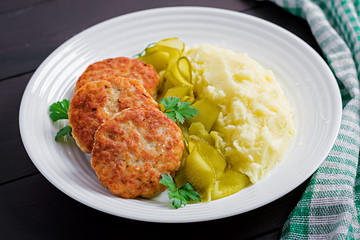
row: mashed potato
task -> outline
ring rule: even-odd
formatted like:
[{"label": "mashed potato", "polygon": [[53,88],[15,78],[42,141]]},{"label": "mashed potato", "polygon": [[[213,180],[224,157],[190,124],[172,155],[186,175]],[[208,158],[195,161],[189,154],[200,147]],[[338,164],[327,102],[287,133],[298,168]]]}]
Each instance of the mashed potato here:
[{"label": "mashed potato", "polygon": [[245,173],[253,184],[263,178],[266,173],[276,165],[289,145],[294,134],[293,111],[281,87],[270,70],[266,70],[257,62],[245,54],[238,54],[232,51],[209,45],[205,45],[195,46],[188,50],[186,55],[192,63],[194,78],[194,91],[198,98],[206,98],[221,106],[220,115],[213,129],[221,133],[220,146],[231,169]]}]

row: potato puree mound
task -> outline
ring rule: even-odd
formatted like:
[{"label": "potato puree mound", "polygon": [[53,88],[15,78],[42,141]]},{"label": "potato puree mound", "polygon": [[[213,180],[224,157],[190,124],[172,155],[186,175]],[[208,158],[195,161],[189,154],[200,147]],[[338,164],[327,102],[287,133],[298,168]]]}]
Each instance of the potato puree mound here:
[{"label": "potato puree mound", "polygon": [[223,136],[220,140],[221,149],[227,160],[229,167],[245,174],[249,177],[252,183],[259,181],[271,169],[276,165],[289,145],[294,134],[293,111],[279,84],[276,80],[271,70],[266,70],[257,62],[245,54],[238,54],[232,51],[209,45],[194,46],[185,53],[192,63],[194,78],[194,92],[200,98],[206,98],[221,106],[221,113],[213,129],[220,132]]}]

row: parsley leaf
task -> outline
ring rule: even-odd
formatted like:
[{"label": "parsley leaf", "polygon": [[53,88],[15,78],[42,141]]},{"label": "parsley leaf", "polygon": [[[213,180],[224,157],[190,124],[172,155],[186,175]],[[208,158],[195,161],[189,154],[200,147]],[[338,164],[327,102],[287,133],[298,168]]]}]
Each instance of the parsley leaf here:
[{"label": "parsley leaf", "polygon": [[[63,101],[59,101],[52,104],[51,105],[49,108],[50,114],[50,119],[54,122],[55,122],[62,119],[68,119],[68,112],[70,104],[70,101],[66,99],[61,100]],[[68,133],[71,137],[72,128],[68,125],[58,131],[55,137],[55,141],[57,141],[62,137],[67,135]]]},{"label": "parsley leaf", "polygon": [[68,119],[68,115],[67,113],[70,105],[70,101],[66,99],[62,100],[64,101],[59,101],[52,104],[49,109],[50,113],[50,117],[53,122],[56,122],[57,120],[64,119]]},{"label": "parsley leaf", "polygon": [[185,118],[190,119],[192,118],[199,113],[198,110],[194,107],[190,106],[190,103],[185,101],[181,102],[179,97],[171,97],[171,96],[167,99],[168,98],[164,98],[159,102],[164,105],[165,109],[163,112],[171,119],[176,122],[177,120],[181,123],[184,123],[185,119]]},{"label": "parsley leaf", "polygon": [[168,195],[169,199],[172,199],[172,206],[176,209],[180,208],[183,204],[184,207],[186,205],[188,201],[192,200],[197,201],[201,201],[201,196],[197,193],[195,188],[190,183],[186,183],[186,184],[179,188],[177,188],[170,174],[162,174],[162,179],[159,180],[159,184],[160,183],[168,187],[169,192]]},{"label": "parsley leaf", "polygon": [[72,136],[71,134],[72,128],[68,125],[59,130],[55,137],[55,141],[57,141],[62,137],[67,135],[68,133],[71,137]]},{"label": "parsley leaf", "polygon": [[169,191],[173,192],[173,190],[174,192],[177,188],[171,176],[169,175],[171,174],[162,174],[162,179],[159,180],[159,184],[160,183],[168,187]]}]

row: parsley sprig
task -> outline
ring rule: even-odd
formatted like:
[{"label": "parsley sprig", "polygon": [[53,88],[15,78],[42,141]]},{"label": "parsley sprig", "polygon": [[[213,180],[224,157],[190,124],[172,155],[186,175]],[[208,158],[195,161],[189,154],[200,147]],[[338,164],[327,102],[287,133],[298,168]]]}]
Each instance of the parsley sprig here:
[{"label": "parsley sprig", "polygon": [[163,112],[171,119],[176,122],[177,120],[181,123],[184,123],[185,119],[185,118],[190,119],[192,118],[199,113],[197,109],[194,107],[190,106],[190,103],[185,101],[181,102],[179,97],[174,97],[170,96],[167,100],[167,98],[164,98],[159,102],[164,105],[165,109]]},{"label": "parsley sprig", "polygon": [[[70,101],[66,99],[64,99],[64,100],[53,103],[49,108],[50,114],[50,119],[54,122],[55,122],[62,119],[68,119],[68,112],[70,104]],[[62,137],[67,135],[68,133],[71,137],[71,134],[72,128],[68,125],[58,131],[55,137],[55,141],[57,141]]]},{"label": "parsley sprig", "polygon": [[190,200],[198,201],[202,201],[200,196],[196,191],[196,190],[190,183],[186,183],[186,184],[179,188],[177,188],[170,174],[161,174],[162,178],[158,182],[168,187],[169,192],[168,195],[169,199],[173,199],[172,202],[172,206],[176,209],[180,208],[183,204],[184,207]]}]

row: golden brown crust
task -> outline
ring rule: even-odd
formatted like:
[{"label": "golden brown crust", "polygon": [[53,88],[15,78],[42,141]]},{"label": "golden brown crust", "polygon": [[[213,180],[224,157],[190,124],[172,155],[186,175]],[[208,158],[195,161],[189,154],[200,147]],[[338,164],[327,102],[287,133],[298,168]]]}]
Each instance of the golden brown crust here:
[{"label": "golden brown crust", "polygon": [[72,134],[77,144],[82,151],[86,153],[91,153],[93,142],[93,137],[98,127],[107,120],[113,117],[114,114],[118,113],[124,109],[131,107],[145,107],[143,108],[153,107],[158,108],[158,105],[146,91],[142,85],[138,81],[131,79],[116,77],[118,78],[113,78],[112,82],[104,81],[94,81],[86,83],[76,92],[71,102],[68,113],[69,117],[69,124],[72,128]]},{"label": "golden brown crust", "polygon": [[111,81],[113,77],[122,77],[135,79],[141,83],[142,83],[144,87],[153,98],[156,98],[157,88],[158,83],[159,85],[159,76],[153,66],[147,64],[140,60],[136,59],[132,59],[125,57],[119,57],[117,58],[111,58],[101,61],[92,64],[88,66],[84,73],[80,76],[76,84],[75,88],[75,92],[83,85],[87,82],[100,80],[104,80]]},{"label": "golden brown crust", "polygon": [[182,139],[182,133],[179,127],[163,113],[156,109],[130,108],[123,111],[112,119],[101,125],[96,132],[91,161],[92,166],[96,172],[100,182],[116,195],[125,198],[130,198],[143,197],[148,198],[152,197],[158,193],[165,190],[165,187],[159,183],[162,174],[170,174],[173,176],[179,167],[184,146]]}]

